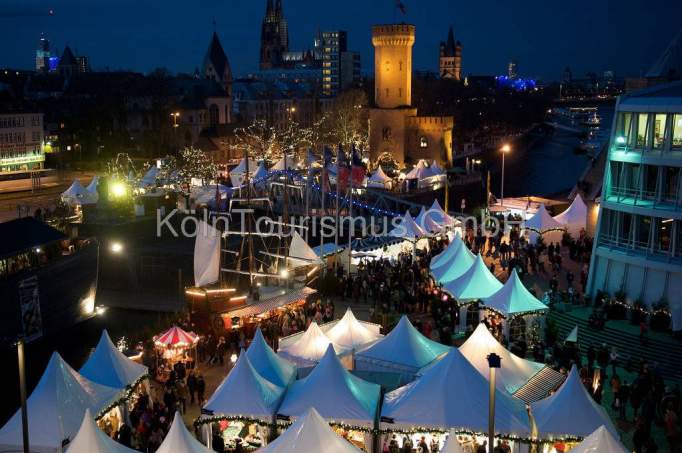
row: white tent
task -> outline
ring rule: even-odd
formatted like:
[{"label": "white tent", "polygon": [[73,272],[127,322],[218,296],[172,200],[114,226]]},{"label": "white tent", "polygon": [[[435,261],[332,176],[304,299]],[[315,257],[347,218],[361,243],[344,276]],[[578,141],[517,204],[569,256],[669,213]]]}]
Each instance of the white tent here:
[{"label": "white tent", "polygon": [[518,276],[516,269],[513,269],[512,274],[501,289],[489,297],[482,300],[482,305],[500,314],[506,318],[516,315],[521,315],[527,313],[531,313],[548,311],[549,308],[529,292]]},{"label": "white tent", "polygon": [[214,283],[219,280],[220,266],[221,233],[211,225],[200,220],[197,227],[197,233],[195,238],[194,257],[193,265],[194,273],[195,286],[200,287]]},{"label": "white tent", "polygon": [[99,184],[99,176],[95,175],[92,179],[90,183],[86,186],[86,190],[92,193],[97,193],[97,188]]},{"label": "white tent", "polygon": [[564,211],[553,218],[555,220],[566,228],[567,232],[575,238],[579,237],[581,230],[585,230],[587,226],[587,207],[579,194],[577,194],[570,206]]},{"label": "white tent", "polygon": [[[27,400],[29,430],[31,450],[35,452],[55,452],[60,449],[64,440],[72,439],[79,430],[86,409],[90,409],[95,415],[114,402],[120,395],[121,390],[94,383],[82,376],[67,364],[58,353],[54,352],[40,380]],[[20,451],[23,444],[22,433],[21,411],[19,409],[0,430],[0,451]]]},{"label": "white tent", "polygon": [[579,444],[571,449],[569,453],[627,453],[629,452],[613,434],[604,426],[601,426],[587,437]]},{"label": "white tent", "polygon": [[450,431],[442,449],[441,448],[440,453],[466,453],[462,447],[457,439],[457,434],[455,430],[450,430]]},{"label": "white tent", "polygon": [[524,385],[535,375],[543,369],[545,365],[527,360],[515,355],[502,346],[492,335],[483,323],[480,323],[471,336],[458,348],[462,354],[486,380],[489,376],[489,366],[486,357],[493,352],[502,358],[502,367],[497,370],[496,381],[497,388],[512,394]]},{"label": "white tent", "polygon": [[232,192],[232,188],[219,184],[217,185],[193,186],[190,189],[190,198],[193,199],[195,205],[204,204],[211,206],[215,206],[216,196],[216,190],[221,200],[227,199]]},{"label": "white tent", "polygon": [[378,166],[376,170],[369,176],[367,184],[370,187],[391,188],[390,187],[392,183],[392,179],[387,176],[384,172],[381,166]]},{"label": "white tent", "polygon": [[439,203],[435,198],[429,210],[429,212],[434,221],[440,225],[448,227],[453,227],[461,223],[451,216],[445,212]]},{"label": "white tent", "polygon": [[99,384],[120,389],[135,385],[138,381],[148,374],[148,370],[146,366],[140,364],[126,357],[113,343],[106,330],[103,330],[101,337],[95,349],[80,370],[80,374],[90,380]]},{"label": "white tent", "polygon": [[443,289],[461,302],[466,302],[489,297],[498,291],[503,287],[502,283],[491,273],[480,254],[479,254],[469,269],[459,277],[444,284]]},{"label": "white tent", "polygon": [[296,373],[296,367],[286,360],[278,356],[266,342],[259,327],[258,327],[251,343],[245,353],[254,369],[263,377],[274,384],[284,388],[295,379]]},{"label": "white tent", "polygon": [[331,342],[331,341],[320,328],[316,322],[312,322],[304,333],[294,342],[280,347],[278,355],[296,364],[300,367],[307,367],[312,366],[321,360],[330,345],[333,347],[337,354],[342,354],[348,352],[348,350]]},{"label": "white tent", "polygon": [[265,447],[257,451],[261,453],[305,453],[309,452],[340,453],[361,453],[361,451],[346,440],[337,435],[312,406],[305,414],[297,420],[284,432],[276,439]]},{"label": "white tent", "polygon": [[445,170],[442,168],[440,166],[436,160],[434,160],[430,167],[431,171],[434,175],[439,175],[445,173]]},{"label": "white tent", "polygon": [[[247,165],[246,158],[242,158],[238,165],[228,173],[233,187],[239,187],[245,182],[247,170],[246,169]],[[249,159],[248,164],[248,172],[250,176],[254,174],[258,167],[258,162],[252,159]]]},{"label": "white tent", "polygon": [[292,155],[285,155],[271,167],[271,171],[284,171],[285,169],[290,170],[294,170],[302,166],[300,162],[296,160],[296,157]]},{"label": "white tent", "polygon": [[89,409],[86,410],[81,426],[73,440],[69,444],[66,453],[137,453],[137,451],[118,443],[102,431],[98,427]]},{"label": "white tent", "polygon": [[523,228],[529,231],[529,239],[530,243],[535,244],[540,236],[544,237],[545,243],[560,241],[563,233],[566,229],[563,225],[553,218],[548,212],[542,203],[534,215],[523,223]]},{"label": "white tent", "polygon": [[402,373],[415,374],[422,368],[446,353],[450,348],[442,344],[429,339],[423,335],[412,325],[407,316],[403,315],[397,325],[386,336],[369,347],[356,353],[355,359],[356,363],[356,369],[370,371],[384,371]]},{"label": "white tent", "polygon": [[427,235],[427,233],[421,227],[417,225],[408,210],[401,219],[401,221],[389,232],[389,236],[396,237],[411,241],[415,241]]},{"label": "white tent", "polygon": [[326,331],[327,337],[335,344],[347,349],[357,350],[374,342],[383,337],[379,332],[380,326],[374,324],[362,323],[356,319],[350,307],[348,307],[343,317],[330,329]]},{"label": "white tent", "polygon": [[96,191],[94,193],[89,191],[76,179],[75,179],[68,189],[61,194],[62,201],[67,204],[72,206],[76,205],[95,204],[98,200],[98,195]]},{"label": "white tent", "polygon": [[430,211],[426,211],[426,209],[422,206],[420,212],[415,220],[416,224],[425,231],[429,233],[437,233],[441,231],[444,227],[437,223],[433,218]]},{"label": "white tent", "polygon": [[139,182],[141,187],[151,186],[155,185],[159,174],[159,169],[156,165],[152,165]]},{"label": "white tent", "polygon": [[253,367],[246,354],[242,353],[232,369],[215,391],[203,408],[217,416],[234,417],[247,417],[267,422],[271,422],[285,392],[285,388],[278,386],[261,376]]},{"label": "white tent", "polygon": [[449,259],[445,262],[441,264],[431,272],[435,280],[441,284],[445,284],[458,278],[468,271],[475,262],[476,257],[469,249],[461,238],[456,235],[452,242],[456,243],[454,251]]},{"label": "white tent", "polygon": [[[382,421],[381,428],[387,430],[421,427],[425,430],[431,429],[442,430],[454,429],[460,431],[486,432],[488,428],[488,406],[489,384],[455,347],[431,367],[418,379],[385,395],[381,413]],[[519,436],[527,436],[531,432],[524,402],[496,389],[496,402],[495,425],[496,433]]]},{"label": "white tent", "polygon": [[288,264],[288,268],[293,268],[310,265],[322,265],[324,262],[307,243],[295,229],[292,233],[292,239],[289,247]]},{"label": "white tent", "polygon": [[254,184],[258,185],[262,185],[267,177],[268,175],[268,171],[266,167],[265,166],[264,162],[261,162],[258,166],[253,175],[253,180]]},{"label": "white tent", "polygon": [[420,180],[434,176],[433,172],[430,170],[428,165],[426,161],[422,159],[420,159],[413,169],[406,174],[405,179],[418,179]]},{"label": "white tent", "polygon": [[184,423],[180,413],[176,412],[170,429],[156,453],[216,453],[202,444],[189,432]]},{"label": "white tent", "polygon": [[536,422],[539,438],[554,438],[560,436],[573,436],[586,437],[603,424],[614,436],[618,436],[617,430],[603,407],[594,401],[585,388],[578,374],[577,368],[573,366],[567,378],[555,393],[546,398],[531,404],[531,412]]},{"label": "white tent", "polygon": [[331,346],[329,346],[323,357],[307,377],[293,383],[287,392],[278,413],[284,415],[292,417],[302,417],[310,407],[314,407],[323,418],[332,420],[337,423],[373,428],[381,391],[379,385],[362,380],[344,369]]}]

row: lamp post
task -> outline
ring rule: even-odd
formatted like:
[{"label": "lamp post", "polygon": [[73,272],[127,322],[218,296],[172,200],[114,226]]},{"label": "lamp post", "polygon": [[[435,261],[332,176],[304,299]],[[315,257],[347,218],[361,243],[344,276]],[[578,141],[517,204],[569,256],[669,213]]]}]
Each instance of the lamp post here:
[{"label": "lamp post", "polygon": [[502,164],[501,187],[501,206],[505,205],[504,204],[504,190],[505,168],[505,155],[512,150],[509,144],[504,144],[500,149],[500,150],[502,154]]},{"label": "lamp post", "polygon": [[489,399],[488,444],[488,449],[489,453],[493,453],[495,432],[495,407],[496,369],[501,368],[501,357],[495,353],[491,353],[487,357],[490,370],[489,381]]}]

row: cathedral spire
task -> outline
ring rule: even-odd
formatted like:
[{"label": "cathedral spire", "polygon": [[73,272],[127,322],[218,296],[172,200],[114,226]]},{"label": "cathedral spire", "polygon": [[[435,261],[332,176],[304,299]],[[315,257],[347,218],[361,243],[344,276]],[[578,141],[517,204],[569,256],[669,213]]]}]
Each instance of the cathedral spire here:
[{"label": "cathedral spire", "polygon": [[278,17],[282,17],[283,16],[282,9],[282,0],[276,0],[276,15],[277,13]]},{"label": "cathedral spire", "polygon": [[266,11],[266,16],[270,16],[273,15],[274,11],[273,10],[273,4],[272,0],[267,0]]}]

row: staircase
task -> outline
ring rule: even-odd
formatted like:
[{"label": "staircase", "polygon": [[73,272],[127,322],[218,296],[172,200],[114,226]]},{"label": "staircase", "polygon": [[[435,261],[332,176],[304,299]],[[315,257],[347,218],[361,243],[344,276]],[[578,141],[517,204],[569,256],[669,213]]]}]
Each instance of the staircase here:
[{"label": "staircase", "polygon": [[661,334],[648,335],[646,346],[641,344],[638,333],[626,330],[626,321],[607,321],[605,328],[600,330],[589,327],[587,318],[571,312],[560,312],[552,310],[548,316],[556,325],[558,329],[558,340],[562,341],[577,324],[578,326],[578,342],[583,354],[591,344],[597,349],[604,343],[610,348],[615,346],[619,355],[619,366],[626,367],[629,360],[635,366],[641,360],[648,362],[650,366],[658,369],[664,379],[682,382],[682,342]]}]

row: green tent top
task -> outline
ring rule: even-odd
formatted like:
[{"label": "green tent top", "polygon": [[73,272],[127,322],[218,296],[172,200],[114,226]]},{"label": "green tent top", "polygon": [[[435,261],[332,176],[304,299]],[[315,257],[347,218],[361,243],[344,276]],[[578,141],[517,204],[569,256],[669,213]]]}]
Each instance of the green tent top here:
[{"label": "green tent top", "polygon": [[490,297],[482,300],[482,303],[485,307],[495,311],[507,318],[511,316],[543,311],[547,311],[548,307],[539,300],[528,291],[518,276],[515,268],[512,274],[502,288]]},{"label": "green tent top", "polygon": [[493,295],[503,287],[502,283],[492,274],[486,265],[481,255],[479,254],[466,272],[459,277],[445,284],[443,289],[454,297],[460,302],[473,301],[479,299],[485,299]]},{"label": "green tent top", "polygon": [[464,274],[471,266],[475,260],[475,256],[468,248],[461,238],[457,237],[452,241],[460,243],[446,263],[439,264],[437,268],[432,268],[432,274],[437,282],[444,285],[451,281],[456,279]]}]

